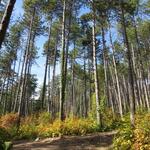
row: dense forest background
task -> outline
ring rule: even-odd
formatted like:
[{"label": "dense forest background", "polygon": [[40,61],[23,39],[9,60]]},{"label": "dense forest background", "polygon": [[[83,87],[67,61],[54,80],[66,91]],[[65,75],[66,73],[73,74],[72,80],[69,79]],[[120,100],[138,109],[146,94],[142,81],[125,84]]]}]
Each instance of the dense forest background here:
[{"label": "dense forest background", "polygon": [[[0,0],[0,18],[1,22],[0,31],[0,112],[1,116],[12,112],[18,114],[19,118],[26,117],[39,112],[47,112],[52,120],[58,118],[62,121],[69,117],[86,118],[92,117],[100,127],[104,127],[107,114],[111,115],[112,118],[118,117],[122,120],[125,115],[130,114],[130,121],[131,127],[135,128],[135,115],[137,111],[146,112],[150,111],[150,15],[150,0],[42,0],[23,0],[23,15],[16,17],[10,16],[14,13],[12,11],[16,1],[14,0]],[[33,68],[38,65],[37,61],[40,57],[44,57],[45,61],[41,70],[44,75],[39,89],[38,85],[38,79],[36,74],[32,72]],[[46,42],[39,47],[43,49],[42,55],[40,52],[37,43],[41,37],[45,38]]]}]

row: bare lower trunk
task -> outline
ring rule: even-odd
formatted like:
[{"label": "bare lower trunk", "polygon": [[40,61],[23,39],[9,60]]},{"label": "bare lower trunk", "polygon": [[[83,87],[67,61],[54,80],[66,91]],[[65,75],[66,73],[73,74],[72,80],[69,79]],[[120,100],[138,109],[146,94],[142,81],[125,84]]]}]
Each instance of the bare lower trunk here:
[{"label": "bare lower trunk", "polygon": [[122,27],[124,35],[124,43],[127,50],[127,56],[128,62],[129,72],[128,70],[129,74],[129,80],[131,91],[130,107],[130,116],[131,126],[134,127],[135,121],[135,98],[134,85],[133,66],[131,52],[129,45],[129,43],[126,29],[125,20],[124,14],[124,10],[122,2],[122,0],[121,1],[121,19]]},{"label": "bare lower trunk", "polygon": [[55,73],[56,67],[57,55],[57,51],[58,37],[58,32],[57,30],[56,40],[54,54],[53,65],[52,78],[52,84],[51,97],[51,107],[50,105],[51,109],[52,117],[54,116],[54,111],[53,107],[54,99],[54,95],[56,94],[55,83]]},{"label": "bare lower trunk", "polygon": [[51,95],[51,83],[50,79],[51,73],[51,67],[49,62],[48,69],[48,101],[47,99],[48,105],[47,106],[49,114],[51,111],[51,100],[52,102]]},{"label": "bare lower trunk", "polygon": [[108,70],[107,72],[108,64],[108,56],[105,40],[105,34],[103,26],[103,23],[101,28],[102,30],[102,36],[103,50],[103,56],[104,70],[105,81],[104,94],[106,97],[106,101],[108,105],[109,102],[109,95],[108,84],[109,86],[108,81]]},{"label": "bare lower trunk", "polygon": [[46,55],[45,70],[43,84],[42,90],[41,103],[41,109],[44,109],[45,98],[46,88],[47,72],[48,68],[49,57],[50,53],[49,55],[50,51],[50,45],[51,31],[51,22],[53,21],[50,21],[49,30],[48,38],[48,42],[46,54]]},{"label": "bare lower trunk", "polygon": [[65,75],[64,71],[65,65],[65,30],[66,26],[65,28],[66,24],[65,22],[66,20],[66,14],[65,16],[66,10],[66,1],[64,0],[63,9],[63,15],[62,30],[62,47],[61,62],[61,74],[60,89],[60,110],[59,114],[60,120],[62,120],[63,122],[64,118],[64,109],[65,93],[64,85]]},{"label": "bare lower trunk", "polygon": [[19,106],[18,110],[19,118],[22,114],[21,115],[22,111],[22,107],[24,102],[23,100],[24,96],[24,92],[26,80],[26,75],[28,66],[29,56],[30,48],[32,37],[32,33],[33,23],[35,15],[35,7],[33,10],[33,16],[31,18],[30,26],[29,33],[29,37],[27,45],[27,48],[25,54],[25,59],[24,57],[25,61],[24,62],[25,66],[24,71],[24,75],[22,79],[22,84],[20,92]]},{"label": "bare lower trunk", "polygon": [[96,112],[97,122],[99,125],[103,125],[101,123],[100,110],[99,105],[100,107],[99,91],[98,78],[97,69],[97,65],[96,50],[96,38],[95,33],[96,35],[95,30],[95,25],[96,27],[95,22],[96,24],[95,20],[96,22],[95,17],[95,12],[94,3],[93,6],[93,14],[94,12],[93,17],[93,25],[92,29],[93,43],[93,63],[94,77],[95,88],[96,102]]},{"label": "bare lower trunk", "polygon": [[115,48],[112,41],[112,36],[111,31],[109,26],[110,36],[109,34],[110,38],[110,41],[112,49],[113,55],[113,60],[114,70],[116,82],[117,88],[118,97],[119,107],[120,115],[122,119],[123,116],[123,111],[121,97],[120,88],[118,74],[116,63],[115,56]]},{"label": "bare lower trunk", "polygon": [[87,108],[88,110],[87,106],[88,108],[87,103],[88,105],[87,96],[87,85],[86,72],[86,64],[85,51],[84,54],[84,116],[86,119],[87,115]]}]

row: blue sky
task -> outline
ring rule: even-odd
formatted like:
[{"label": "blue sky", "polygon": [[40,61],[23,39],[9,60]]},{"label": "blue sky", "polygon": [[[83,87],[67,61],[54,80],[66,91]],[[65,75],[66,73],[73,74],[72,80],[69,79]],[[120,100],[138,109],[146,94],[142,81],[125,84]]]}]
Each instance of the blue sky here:
[{"label": "blue sky", "polygon": [[[37,37],[36,44],[37,47],[39,48],[38,53],[39,58],[36,60],[36,64],[33,65],[31,72],[32,74],[36,74],[37,75],[38,81],[39,86],[41,86],[43,81],[44,75],[45,63],[45,59],[47,59],[43,56],[42,55],[43,49],[43,45],[44,43],[47,39],[47,37],[41,36],[39,37]],[[23,3],[23,0],[17,0],[15,6],[14,11],[14,15],[16,15],[12,17],[16,18],[20,16],[23,15],[23,11],[22,7]],[[58,74],[60,69],[59,70],[59,66],[57,66],[56,70],[56,74]]]},{"label": "blue sky", "polygon": [[[41,86],[43,81],[44,75],[45,63],[46,59],[45,61],[46,58],[43,56],[42,55],[43,50],[43,46],[48,37],[40,36],[41,37],[37,37],[36,44],[37,47],[39,48],[38,53],[39,58],[36,60],[36,64],[33,65],[31,73],[34,74],[36,74],[38,79],[38,83],[40,87]],[[15,5],[14,12],[15,17],[14,15],[13,17],[14,19],[18,17],[23,15],[23,10],[22,6],[23,4],[23,0],[17,0]],[[86,8],[82,8],[81,10],[81,14],[80,15],[88,12],[90,10]],[[60,72],[60,70],[59,65],[60,67],[59,63],[56,67],[56,74],[59,74]]]}]

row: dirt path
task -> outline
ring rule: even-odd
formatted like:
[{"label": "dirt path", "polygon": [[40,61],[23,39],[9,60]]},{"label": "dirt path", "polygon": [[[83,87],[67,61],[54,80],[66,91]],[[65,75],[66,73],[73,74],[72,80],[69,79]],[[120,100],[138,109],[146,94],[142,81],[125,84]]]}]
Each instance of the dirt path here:
[{"label": "dirt path", "polygon": [[84,136],[66,136],[62,138],[50,138],[42,140],[37,141],[30,142],[32,141],[18,141],[14,142],[13,150],[108,150],[112,149],[112,141],[115,134],[115,132],[106,132],[102,133],[98,133]]}]

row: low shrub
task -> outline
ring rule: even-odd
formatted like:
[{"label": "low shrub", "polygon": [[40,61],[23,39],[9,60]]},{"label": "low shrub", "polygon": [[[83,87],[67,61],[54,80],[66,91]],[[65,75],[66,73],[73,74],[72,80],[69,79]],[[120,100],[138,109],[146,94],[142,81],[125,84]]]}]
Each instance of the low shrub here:
[{"label": "low shrub", "polygon": [[95,121],[90,119],[83,119],[73,118],[69,118],[65,120],[62,126],[62,134],[65,135],[85,135],[85,134],[94,132],[98,131],[99,128]]},{"label": "low shrub", "polygon": [[95,121],[87,119],[70,118],[68,118],[63,122],[62,122],[59,120],[58,119],[56,120],[51,124],[39,124],[37,127],[37,131],[39,136],[44,137],[55,137],[61,135],[86,135],[84,134],[95,132],[99,130],[99,128]]},{"label": "low shrub", "polygon": [[136,127],[134,131],[134,140],[133,149],[140,150],[149,150],[150,148],[150,113],[148,114],[146,114],[141,116],[137,116],[136,121]]},{"label": "low shrub", "polygon": [[0,142],[4,142],[11,139],[9,138],[11,137],[9,133],[5,128],[0,126]]},{"label": "low shrub", "polygon": [[37,133],[36,126],[33,124],[23,124],[20,126],[19,133],[19,138],[22,139],[31,139],[36,138],[38,134]]},{"label": "low shrub", "polygon": [[102,127],[101,131],[111,131],[117,129],[120,125],[121,121],[120,123],[121,119],[120,121],[120,116],[114,115],[111,109],[106,108],[104,112],[102,114]]},{"label": "low shrub", "polygon": [[47,124],[51,122],[51,116],[49,112],[41,112],[41,114],[40,112],[36,118],[37,120],[38,118],[38,123],[41,124],[42,123],[43,124]]},{"label": "low shrub", "polygon": [[140,114],[138,113],[136,116],[135,123],[135,127],[136,128],[132,129],[130,123],[129,116],[126,116],[122,122],[117,134],[114,140],[114,149],[117,150],[149,150],[150,146],[150,115],[149,113],[145,114],[146,113]]},{"label": "low shrub", "polygon": [[4,150],[5,148],[5,141],[11,140],[10,139],[10,135],[4,127],[0,127],[0,150]]},{"label": "low shrub", "polygon": [[8,114],[7,114],[3,116],[1,116],[0,121],[0,123],[1,127],[2,127],[9,133],[9,137],[12,138],[16,136],[17,132],[17,127],[18,119],[18,115],[16,114],[10,113]]},{"label": "low shrub", "polygon": [[8,113],[10,114],[8,114],[1,116],[0,120],[0,124],[3,128],[4,127],[8,129],[13,127],[16,126],[18,119],[18,114]]},{"label": "low shrub", "polygon": [[19,138],[22,139],[32,139],[37,137],[37,132],[36,128],[38,121],[36,117],[36,115],[32,115],[21,119],[21,121],[19,131]]},{"label": "low shrub", "polygon": [[104,115],[103,116],[103,128],[99,128],[101,127],[96,123],[96,120],[91,117],[87,118],[79,118],[70,116],[70,117],[65,119],[63,122],[58,119],[57,119],[52,122],[52,119],[49,113],[45,112],[28,116],[24,118],[21,118],[19,132],[17,132],[17,122],[18,116],[15,114],[8,114],[4,116],[0,119],[2,126],[5,126],[5,128],[10,134],[12,138],[27,139],[33,139],[37,137],[56,137],[60,135],[84,135],[90,133],[114,129],[113,125],[117,119],[113,117],[111,111],[109,111]]}]

